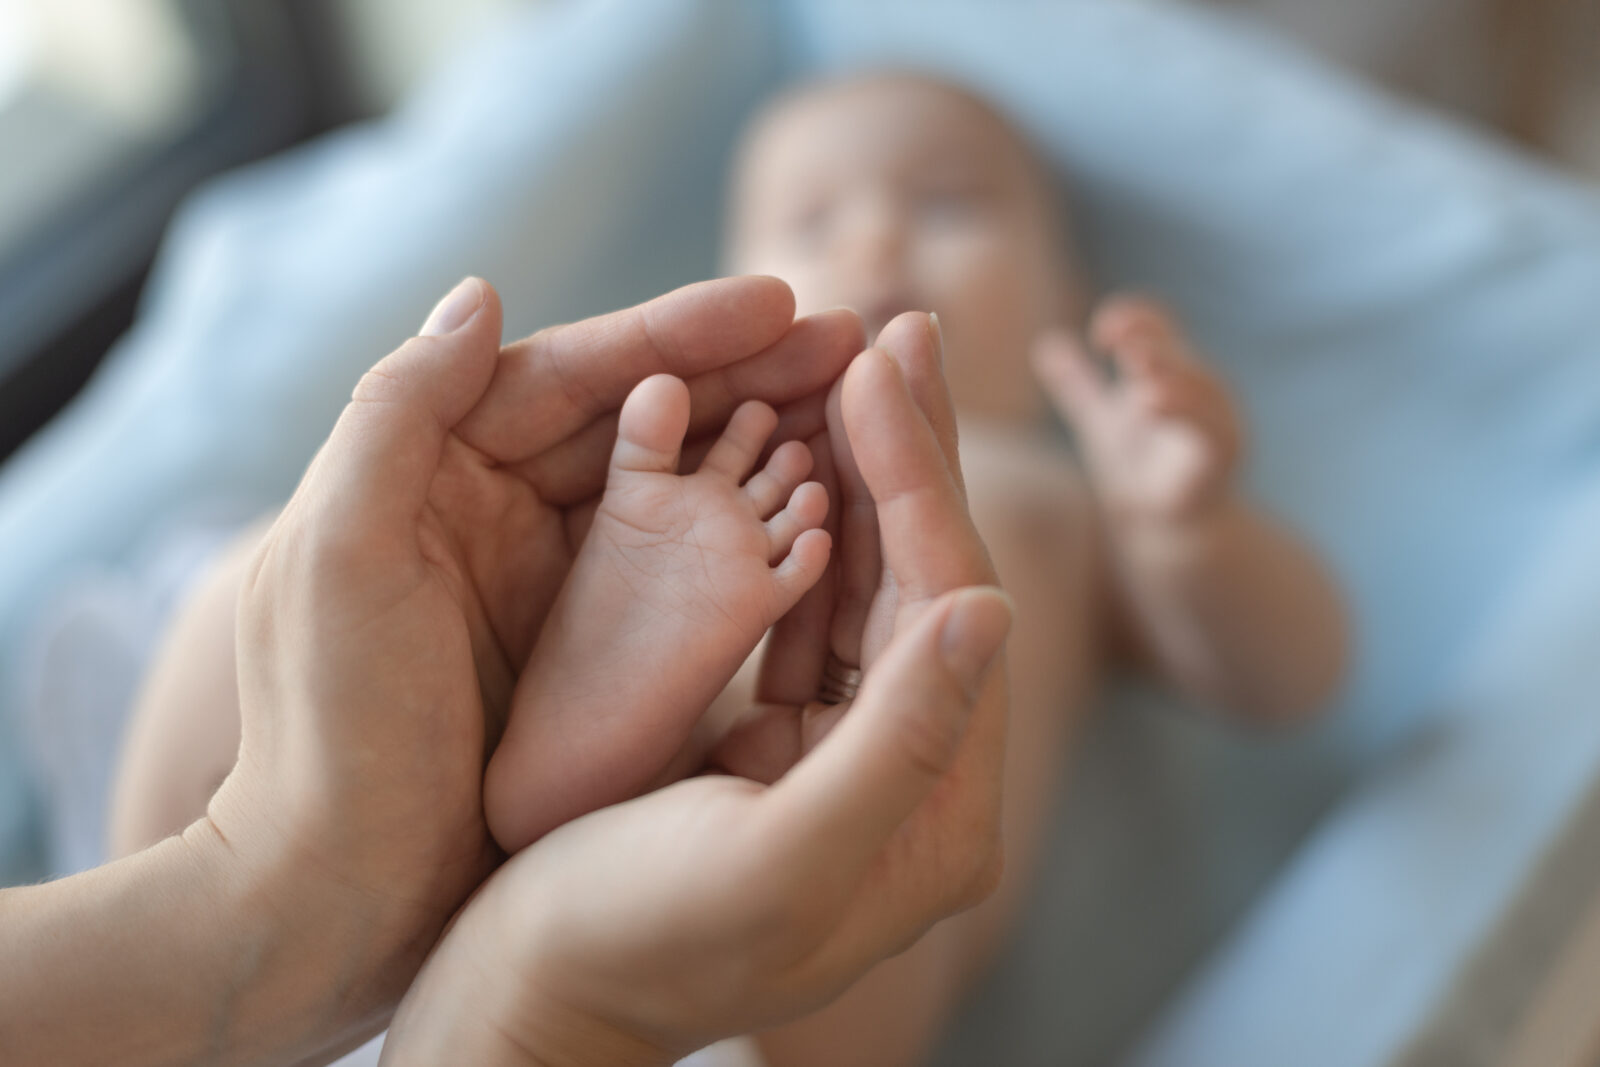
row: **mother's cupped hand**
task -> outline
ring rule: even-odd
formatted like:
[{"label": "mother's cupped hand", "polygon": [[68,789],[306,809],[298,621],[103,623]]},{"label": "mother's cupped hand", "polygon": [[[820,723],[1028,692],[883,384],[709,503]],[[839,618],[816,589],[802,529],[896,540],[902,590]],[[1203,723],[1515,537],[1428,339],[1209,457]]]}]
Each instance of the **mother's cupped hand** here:
[{"label": "mother's cupped hand", "polygon": [[[244,979],[252,990],[272,990],[278,1017],[291,999],[315,1019],[276,1031],[303,1052],[346,1043],[381,1026],[452,913],[500,859],[484,829],[480,797],[484,759],[505,720],[512,687],[587,525],[603,483],[618,409],[633,384],[663,371],[686,379],[693,399],[693,434],[713,434],[745,398],[791,405],[790,422],[799,432],[822,423],[822,394],[860,346],[860,323],[846,311],[793,320],[793,294],[775,278],[745,277],[695,284],[629,310],[549,329],[502,349],[500,300],[486,282],[468,278],[440,303],[422,331],[362,377],[331,436],[259,548],[240,596],[238,631],[242,739],[237,766],[211,802],[207,817],[186,834],[274,918]],[[230,1025],[245,1026],[250,1000],[242,997]]]}]

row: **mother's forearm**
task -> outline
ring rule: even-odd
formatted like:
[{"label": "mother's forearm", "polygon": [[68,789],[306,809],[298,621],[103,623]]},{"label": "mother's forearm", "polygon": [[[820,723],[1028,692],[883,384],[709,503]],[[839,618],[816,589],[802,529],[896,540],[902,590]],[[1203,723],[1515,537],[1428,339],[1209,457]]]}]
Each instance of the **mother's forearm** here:
[{"label": "mother's forearm", "polygon": [[381,1028],[388,1010],[350,983],[364,980],[346,918],[310,906],[288,915],[283,896],[243,869],[204,819],[185,832],[125,859],[60,881],[0,892],[0,1063],[57,1067],[115,1062],[124,1067],[144,1065],[322,1062]]}]

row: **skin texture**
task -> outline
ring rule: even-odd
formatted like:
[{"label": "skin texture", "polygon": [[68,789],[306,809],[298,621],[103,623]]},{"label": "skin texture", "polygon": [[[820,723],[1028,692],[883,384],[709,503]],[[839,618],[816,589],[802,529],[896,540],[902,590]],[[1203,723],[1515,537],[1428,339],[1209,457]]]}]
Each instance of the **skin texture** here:
[{"label": "skin texture", "polygon": [[660,774],[700,717],[762,637],[820,577],[828,559],[829,537],[818,529],[827,510],[827,493],[818,482],[800,483],[811,467],[811,452],[797,440],[781,445],[759,471],[752,472],[779,419],[774,409],[757,401],[742,405],[693,473],[679,474],[683,437],[690,419],[689,389],[677,378],[656,376],[638,385],[623,406],[605,494],[513,697],[517,709],[485,775],[485,809],[495,840],[511,853],[574,817],[635,795]]}]

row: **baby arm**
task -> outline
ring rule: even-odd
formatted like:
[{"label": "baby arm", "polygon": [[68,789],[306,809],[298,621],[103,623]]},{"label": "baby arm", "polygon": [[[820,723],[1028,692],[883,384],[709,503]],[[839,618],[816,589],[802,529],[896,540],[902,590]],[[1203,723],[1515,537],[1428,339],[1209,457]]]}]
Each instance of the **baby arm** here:
[{"label": "baby arm", "polygon": [[812,465],[809,448],[795,441],[776,448],[764,468],[750,475],[779,420],[771,407],[752,401],[737,409],[723,434],[693,473],[679,475],[680,450],[689,424],[689,391],[682,381],[661,374],[638,385],[621,411],[607,488],[515,693],[508,728],[487,769],[484,811],[497,842],[508,851],[516,851],[568,819],[639,794],[656,779],[701,716],[768,630],[822,574],[829,554],[829,536],[819,528],[828,507],[822,485],[802,481]]},{"label": "baby arm", "polygon": [[1330,698],[1342,674],[1346,652],[1344,611],[1334,585],[1308,547],[1247,499],[1234,478],[1242,437],[1238,416],[1223,386],[1195,354],[1168,315],[1150,301],[1122,298],[1107,303],[1090,327],[1095,346],[1108,354],[1117,372],[1116,382],[1106,382],[1078,342],[1064,335],[1049,336],[1038,345],[1036,368],[1055,404],[1077,433],[1100,500],[1111,557],[1113,604],[1131,650],[1193,698],[1259,722],[1289,722],[1311,715]]},{"label": "baby arm", "polygon": [[144,678],[122,743],[108,817],[108,856],[113,859],[127,856],[180,832],[205,814],[209,800],[236,762],[240,738],[240,717],[235,648],[235,617],[239,592],[264,535],[276,516],[274,512],[243,529],[196,580],[173,619]]}]

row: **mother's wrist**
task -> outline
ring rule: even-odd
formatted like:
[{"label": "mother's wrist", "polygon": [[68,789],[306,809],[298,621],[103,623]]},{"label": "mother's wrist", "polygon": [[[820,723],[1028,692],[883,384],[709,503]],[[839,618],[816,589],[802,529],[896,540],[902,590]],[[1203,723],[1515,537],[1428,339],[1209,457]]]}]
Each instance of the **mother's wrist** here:
[{"label": "mother's wrist", "polygon": [[0,931],[0,1005],[28,1025],[6,1035],[7,1064],[99,1063],[114,1048],[117,1062],[132,1066],[183,1063],[230,1064],[324,1060],[382,1024],[384,1012],[351,1009],[362,1000],[328,995],[339,959],[316,944],[326,926],[284,912],[204,821],[133,856],[60,881],[4,892]]},{"label": "mother's wrist", "polygon": [[440,944],[407,994],[386,1037],[382,1067],[429,1067],[444,1063],[471,1063],[480,1067],[667,1067],[679,1057],[517,979],[496,957],[499,952],[528,952],[528,945],[475,940],[472,919],[482,916],[465,915]]},{"label": "mother's wrist", "polygon": [[[393,948],[358,904],[330,894],[286,853],[263,856],[244,851],[244,842],[230,841],[208,816],[190,825],[179,838],[185,861],[180,892],[189,902],[189,913],[205,931],[213,948],[206,962],[217,1048],[227,1050],[222,1062],[298,1062],[349,1048],[382,1030],[420,960],[424,947]],[[403,953],[416,958],[408,970],[395,959]]]}]

